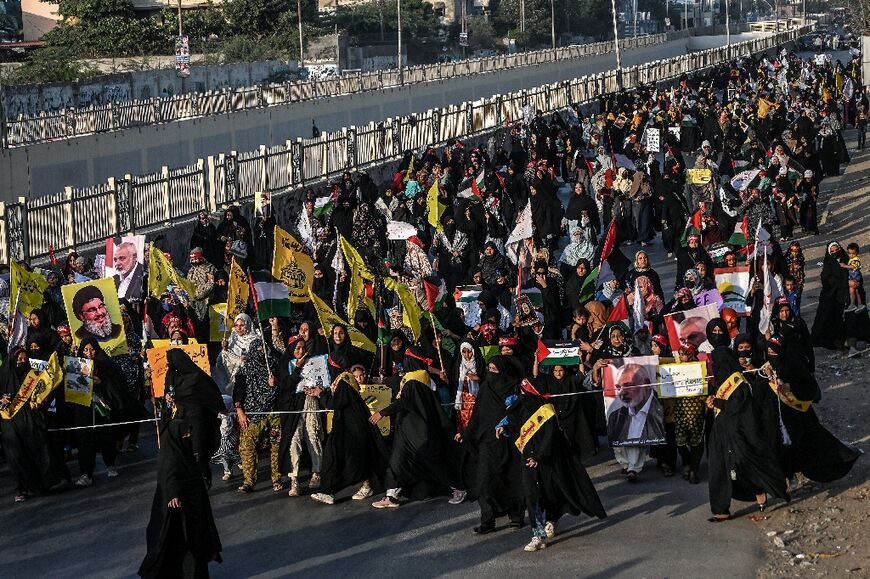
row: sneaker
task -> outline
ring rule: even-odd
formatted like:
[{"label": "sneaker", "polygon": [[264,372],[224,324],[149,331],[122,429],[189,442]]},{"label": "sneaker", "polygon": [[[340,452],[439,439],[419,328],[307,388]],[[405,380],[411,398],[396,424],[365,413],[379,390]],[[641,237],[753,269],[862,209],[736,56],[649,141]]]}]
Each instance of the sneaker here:
[{"label": "sneaker", "polygon": [[860,304],[856,306],[856,310],[855,311],[859,313],[864,311],[866,309],[866,305],[862,304]]},{"label": "sneaker", "polygon": [[319,473],[313,473],[311,476],[308,487],[311,489],[315,489],[320,487],[321,483],[321,479]]},{"label": "sneaker", "polygon": [[232,477],[232,473],[230,472],[224,472],[222,476],[222,480],[225,481],[230,481]]},{"label": "sneaker", "polygon": [[298,483],[296,479],[291,479],[290,488],[288,492],[288,496],[293,497],[299,497],[299,488]]},{"label": "sneaker", "polygon": [[399,508],[399,503],[387,496],[384,497],[384,498],[371,504],[373,508],[379,509],[394,508]]},{"label": "sneaker", "polygon": [[638,473],[632,470],[629,470],[626,475],[626,478],[629,483],[634,483],[638,482]]},{"label": "sneaker", "polygon": [[668,252],[667,254],[667,258],[671,258],[673,257],[673,253],[672,252]]},{"label": "sneaker", "polygon": [[555,523],[548,520],[545,524],[544,528],[547,538],[547,539],[551,539],[555,537],[556,533],[555,527]]},{"label": "sneaker", "polygon": [[83,473],[75,482],[75,486],[80,487],[88,487],[93,485],[93,479],[87,475]]},{"label": "sneaker", "polygon": [[15,496],[14,501],[14,502],[19,503],[27,501],[28,499],[27,495],[23,494],[19,494]]},{"label": "sneaker", "polygon": [[857,310],[857,306],[851,304],[845,308],[844,312],[849,313],[854,312]]},{"label": "sneaker", "polygon": [[533,552],[541,550],[546,548],[546,541],[539,537],[533,537],[531,541],[524,547],[524,551],[529,552]]},{"label": "sneaker", "polygon": [[853,347],[850,347],[848,352],[847,357],[851,358],[855,358],[860,357],[861,353],[860,351]]},{"label": "sneaker", "polygon": [[452,505],[457,505],[463,503],[465,500],[467,495],[467,491],[457,489],[453,489],[453,494],[451,499],[447,502]]},{"label": "sneaker", "polygon": [[359,488],[359,490],[352,496],[352,500],[363,500],[368,498],[372,496],[373,492],[370,486],[366,483]]},{"label": "sneaker", "polygon": [[334,497],[331,495],[323,493],[315,493],[311,495],[310,494],[310,498],[317,502],[328,505],[334,505]]},{"label": "sneaker", "polygon": [[116,468],[112,467],[111,467],[107,469],[107,474],[108,478],[113,478],[118,477],[119,474]]}]

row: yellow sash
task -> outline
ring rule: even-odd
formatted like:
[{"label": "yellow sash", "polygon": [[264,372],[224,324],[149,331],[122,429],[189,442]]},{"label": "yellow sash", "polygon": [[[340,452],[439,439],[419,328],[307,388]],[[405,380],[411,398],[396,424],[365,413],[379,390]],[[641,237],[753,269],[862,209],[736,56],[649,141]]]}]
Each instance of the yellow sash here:
[{"label": "yellow sash", "polygon": [[544,404],[524,423],[520,431],[520,435],[514,443],[520,452],[523,452],[524,448],[529,441],[547,421],[555,415],[555,407],[551,404]]},{"label": "yellow sash", "polygon": [[[30,370],[24,380],[16,395],[12,399],[8,407],[4,410],[0,410],[0,417],[8,420],[13,418],[17,413],[29,400],[36,389],[39,379],[35,370]],[[10,360],[6,363],[14,363],[14,361]]]},{"label": "yellow sash", "polygon": [[762,366],[762,369],[769,378],[768,383],[781,402],[792,408],[801,412],[807,412],[812,405],[812,401],[805,401],[797,399],[792,392],[783,393],[778,390],[779,381],[775,371],[768,362]]},{"label": "yellow sash", "polygon": [[[731,376],[722,383],[718,388],[715,396],[717,399],[728,400],[740,385],[747,383],[741,372],[734,372]],[[720,411],[719,409],[714,407],[714,415],[718,415]]]}]

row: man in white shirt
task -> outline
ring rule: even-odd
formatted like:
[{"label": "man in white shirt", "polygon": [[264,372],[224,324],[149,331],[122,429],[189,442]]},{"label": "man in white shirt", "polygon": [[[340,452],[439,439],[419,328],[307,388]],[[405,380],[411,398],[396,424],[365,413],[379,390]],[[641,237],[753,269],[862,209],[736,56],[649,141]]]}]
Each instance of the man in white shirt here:
[{"label": "man in white shirt", "polygon": [[137,262],[137,250],[135,244],[129,241],[122,243],[114,249],[113,256],[113,266],[116,272],[113,277],[117,286],[119,298],[126,298],[132,300],[137,300],[141,299],[143,276],[143,266]]}]

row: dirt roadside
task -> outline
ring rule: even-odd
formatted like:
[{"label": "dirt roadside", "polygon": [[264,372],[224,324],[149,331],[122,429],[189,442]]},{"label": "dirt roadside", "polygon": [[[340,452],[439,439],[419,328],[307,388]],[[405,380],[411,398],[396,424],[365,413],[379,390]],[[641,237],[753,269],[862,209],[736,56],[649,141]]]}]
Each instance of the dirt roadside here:
[{"label": "dirt roadside", "polygon": [[[766,562],[758,571],[758,577],[870,577],[870,462],[870,425],[867,420],[870,415],[868,376],[870,372],[870,349],[855,359],[845,358],[842,353],[816,348],[817,366],[816,375],[822,390],[822,401],[814,407],[823,425],[842,440],[865,452],[847,477],[830,484],[818,484],[801,477],[799,485],[793,489],[791,504],[779,503],[756,522],[759,535],[767,553]],[[849,242],[859,243],[863,253],[870,251],[870,150],[856,151],[854,130],[845,134],[852,161],[843,175],[823,181],[820,235],[799,237],[806,259],[807,283],[803,299],[802,315],[811,328],[814,320],[820,285],[821,262],[828,242],[837,241],[844,247]],[[868,348],[867,344],[859,343],[859,349]]]}]

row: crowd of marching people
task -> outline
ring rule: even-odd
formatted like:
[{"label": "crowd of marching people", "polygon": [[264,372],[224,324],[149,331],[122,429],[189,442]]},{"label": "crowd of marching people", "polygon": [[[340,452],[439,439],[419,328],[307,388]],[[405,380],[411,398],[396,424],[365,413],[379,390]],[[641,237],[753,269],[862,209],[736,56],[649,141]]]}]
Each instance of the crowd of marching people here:
[{"label": "crowd of marching people", "polygon": [[[233,205],[216,220],[200,213],[185,257],[150,251],[141,292],[119,291],[126,353],[109,356],[97,338],[71,330],[60,287],[100,276],[91,262],[76,253],[46,269],[44,303],[30,312],[25,335],[4,349],[0,394],[5,412],[27,382],[31,359],[47,360],[52,353],[94,361],[92,407],[66,404],[61,389],[1,420],[3,450],[21,501],[71,479],[78,488],[92,485],[98,452],[113,479],[119,454],[137,452],[139,430],[153,411],[161,423],[158,480],[142,576],[159,576],[177,562],[198,570],[219,557],[220,543],[208,503],[213,468],[245,494],[258,490],[258,457],[268,454],[271,489],[331,506],[345,489],[379,509],[397,508],[410,499],[446,494],[450,503],[479,502],[478,535],[493,532],[501,516],[513,527],[532,526],[527,552],[545,548],[563,514],[607,516],[583,464],[621,433],[644,444],[611,444],[627,483],[642,482],[651,459],[664,477],[680,474],[691,485],[702,481],[701,460],[706,455],[712,522],[729,520],[731,501],[787,500],[797,472],[823,483],[843,477],[859,455],[823,428],[812,407],[820,401],[813,345],[858,355],[857,341],[867,341],[868,321],[858,244],[829,243],[824,260],[819,305],[812,325],[803,320],[801,298],[807,275],[800,239],[819,234],[819,185],[850,161],[842,130],[857,127],[862,149],[869,104],[860,79],[860,59],[833,63],[824,55],[806,60],[786,51],[761,58],[747,57],[680,79],[673,86],[602,95],[591,114],[578,106],[548,115],[531,110],[481,147],[456,141],[407,154],[390,182],[381,186],[366,175],[344,174],[323,196],[307,190],[285,200],[285,222],[268,205],[249,220]],[[679,364],[705,364],[706,387],[694,396],[663,397],[655,374],[626,363],[611,394],[607,369],[644,355]],[[740,307],[724,307],[692,327],[690,313],[719,291],[717,273],[743,270],[749,279]],[[145,353],[157,339],[170,345],[208,344],[208,373],[182,349],[167,350],[164,396],[155,399]],[[304,278],[303,294],[280,314],[265,308],[253,280],[277,280],[289,285]],[[659,242],[676,265],[676,278],[664,279],[655,269],[646,248]],[[175,261],[172,282],[152,293],[156,258]],[[295,241],[292,258],[275,267],[287,238]],[[228,315],[215,336],[215,306],[224,306]],[[89,293],[73,309],[87,323]],[[237,271],[250,281],[250,292],[233,283]],[[189,522],[185,532],[173,512],[181,510]],[[313,366],[314,359],[325,359],[325,375]],[[616,399],[627,412],[607,412]],[[667,320],[683,320],[679,335]]]}]

